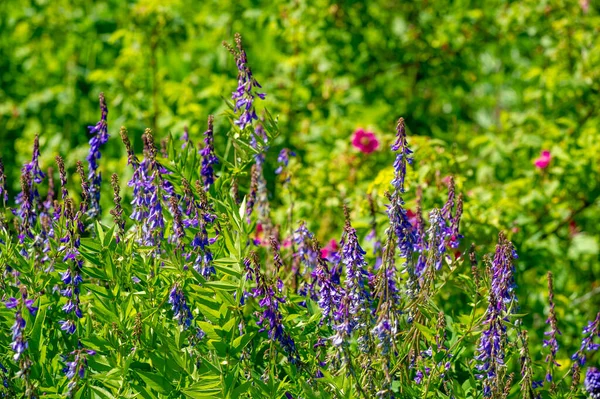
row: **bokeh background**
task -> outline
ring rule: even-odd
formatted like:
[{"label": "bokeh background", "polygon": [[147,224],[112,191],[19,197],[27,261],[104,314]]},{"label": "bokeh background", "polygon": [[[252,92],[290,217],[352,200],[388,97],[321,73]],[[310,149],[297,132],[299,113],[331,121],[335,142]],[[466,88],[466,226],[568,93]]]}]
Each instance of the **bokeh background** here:
[{"label": "bokeh background", "polygon": [[[498,230],[504,230],[515,243],[520,255],[517,276],[520,300],[529,323],[542,329],[547,296],[545,278],[548,269],[556,275],[557,308],[566,338],[581,334],[571,320],[591,319],[600,306],[600,175],[600,18],[598,5],[591,1],[533,0],[513,1],[394,1],[390,0],[358,1],[224,0],[214,1],[142,0],[136,1],[4,0],[0,4],[0,153],[5,163],[13,194],[17,192],[20,166],[31,156],[32,137],[39,132],[43,167],[53,166],[54,155],[63,154],[70,168],[87,154],[87,127],[99,120],[98,92],[104,92],[108,102],[111,139],[105,149],[101,167],[106,177],[113,172],[125,173],[125,154],[117,132],[125,124],[139,149],[143,128],[151,127],[158,138],[180,139],[186,124],[194,141],[200,141],[208,113],[216,114],[217,132],[227,130],[226,101],[236,87],[236,64],[221,43],[233,40],[234,32],[241,32],[254,74],[268,96],[263,105],[278,118],[281,134],[270,148],[267,173],[273,201],[285,204],[293,198],[295,217],[305,219],[323,241],[338,237],[343,217],[339,206],[345,198],[363,218],[356,221],[357,227],[369,225],[367,192],[377,197],[379,218],[384,218],[385,190],[389,188],[393,156],[389,151],[397,118],[405,117],[416,162],[408,180],[407,207],[414,209],[416,185],[423,187],[426,209],[443,204],[447,177],[454,174],[458,190],[465,195],[464,249],[474,240],[480,253],[492,250]],[[292,162],[291,197],[275,183],[276,154],[285,146],[299,154]],[[365,155],[351,145],[352,134],[358,127],[373,131],[381,144],[378,151]],[[550,163],[535,164],[542,151],[549,151]],[[225,138],[216,135],[217,153],[224,153]],[[111,207],[107,184],[104,210]],[[242,192],[249,182],[242,173],[240,181]]]}]

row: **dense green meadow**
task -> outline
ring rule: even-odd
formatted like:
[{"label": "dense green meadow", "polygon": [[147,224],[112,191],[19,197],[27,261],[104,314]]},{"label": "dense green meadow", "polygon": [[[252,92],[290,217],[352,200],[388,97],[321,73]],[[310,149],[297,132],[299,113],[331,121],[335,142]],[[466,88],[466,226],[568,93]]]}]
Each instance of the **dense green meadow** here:
[{"label": "dense green meadow", "polygon": [[0,326],[0,398],[58,398],[600,398],[600,152],[600,8],[591,1],[449,2],[437,1],[177,1],[25,1],[0,1]]}]

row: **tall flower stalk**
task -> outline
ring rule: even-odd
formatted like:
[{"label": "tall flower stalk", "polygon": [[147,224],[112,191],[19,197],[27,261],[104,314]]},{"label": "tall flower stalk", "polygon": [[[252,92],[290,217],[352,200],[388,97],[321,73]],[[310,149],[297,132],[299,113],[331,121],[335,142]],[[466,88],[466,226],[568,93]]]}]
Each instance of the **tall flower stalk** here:
[{"label": "tall flower stalk", "polygon": [[417,288],[416,277],[412,258],[415,249],[416,239],[414,228],[409,221],[406,210],[404,206],[403,194],[405,193],[405,182],[407,165],[413,163],[412,151],[408,146],[404,118],[401,117],[397,122],[396,131],[396,140],[391,148],[397,154],[394,163],[394,177],[392,181],[393,190],[389,197],[390,203],[388,206],[387,212],[390,223],[389,227],[394,233],[399,256],[404,259],[403,265],[408,275],[407,287],[408,295],[412,297],[415,295]]},{"label": "tall flower stalk", "polygon": [[89,141],[90,149],[87,157],[88,165],[88,179],[90,183],[89,190],[89,206],[88,213],[91,218],[98,218],[101,214],[100,198],[102,177],[99,167],[98,162],[101,157],[100,149],[109,139],[107,124],[107,118],[108,110],[105,99],[104,94],[100,92],[99,99],[101,113],[101,117],[97,124],[93,126],[88,126],[89,134],[93,136]]},{"label": "tall flower stalk", "polygon": [[505,362],[507,341],[505,319],[512,310],[516,299],[514,292],[514,270],[513,259],[517,258],[512,243],[505,239],[504,233],[500,233],[495,255],[492,263],[490,272],[491,284],[488,307],[484,317],[482,335],[479,341],[475,358],[477,362],[476,368],[478,372],[476,377],[483,381],[484,396],[488,397],[499,394],[503,391],[505,384],[504,380],[506,368]]},{"label": "tall flower stalk", "polygon": [[235,58],[236,63],[238,70],[238,86],[236,90],[232,95],[232,99],[234,102],[234,111],[237,117],[235,123],[242,131],[254,121],[258,119],[254,106],[254,101],[255,97],[265,100],[265,94],[256,91],[256,89],[260,89],[261,85],[257,82],[248,63],[246,52],[243,48],[241,34],[235,33],[235,47],[225,42],[223,44]]}]

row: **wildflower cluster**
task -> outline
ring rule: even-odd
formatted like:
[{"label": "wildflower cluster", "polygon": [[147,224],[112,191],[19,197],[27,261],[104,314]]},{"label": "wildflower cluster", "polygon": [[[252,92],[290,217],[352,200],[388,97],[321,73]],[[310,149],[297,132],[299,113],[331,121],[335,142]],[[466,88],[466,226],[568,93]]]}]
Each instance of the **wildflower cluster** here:
[{"label": "wildflower cluster", "polygon": [[[238,67],[238,88],[234,93],[233,127],[226,132],[221,121],[210,116],[199,153],[186,127],[182,146],[162,140],[162,158],[150,128],[140,135],[144,155],[138,156],[124,126],[120,131],[129,168],[127,177],[114,172],[108,184],[100,176],[114,164],[100,165],[101,151],[109,139],[105,96],[100,95],[101,121],[91,127],[87,170],[80,160],[55,157],[59,181],[41,157],[40,138],[34,138],[32,159],[21,168],[21,191],[14,197],[2,162],[0,167],[0,251],[1,325],[0,352],[0,397],[187,397],[388,398],[470,397],[509,398],[518,395],[525,398],[566,396],[571,382],[570,396],[600,398],[600,374],[595,366],[600,334],[600,312],[585,328],[568,378],[557,378],[561,350],[568,350],[570,339],[562,343],[552,275],[548,274],[548,315],[544,335],[536,338],[518,313],[516,251],[508,237],[500,232],[494,255],[483,257],[487,272],[481,271],[474,243],[466,256],[461,228],[464,201],[452,176],[441,179],[448,187],[443,193],[424,178],[420,186],[407,180],[408,167],[413,164],[413,152],[409,147],[404,118],[398,120],[391,154],[394,175],[387,195],[375,189],[367,195],[360,186],[344,192],[344,212],[298,221],[292,208],[311,213],[312,198],[295,207],[295,195],[307,174],[304,167],[289,168],[295,149],[285,148],[278,154],[267,153],[277,129],[268,112],[259,123],[253,103],[259,86],[253,76],[239,35],[230,48]],[[386,157],[374,133],[358,130],[351,144],[365,155]],[[278,200],[293,191],[289,178],[292,170],[299,175],[286,210]],[[110,211],[100,209],[100,194],[112,195],[114,205]],[[437,209],[424,207],[431,196],[447,198]],[[349,152],[350,162],[367,160]],[[369,204],[365,215],[359,216],[363,204]],[[224,154],[219,151],[221,141],[227,145]]]}]

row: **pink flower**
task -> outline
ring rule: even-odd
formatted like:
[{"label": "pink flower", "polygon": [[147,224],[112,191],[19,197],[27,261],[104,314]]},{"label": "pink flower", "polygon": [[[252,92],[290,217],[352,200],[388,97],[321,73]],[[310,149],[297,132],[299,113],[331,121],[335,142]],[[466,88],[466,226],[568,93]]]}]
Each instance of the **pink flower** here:
[{"label": "pink flower", "polygon": [[360,151],[366,154],[370,154],[379,148],[379,142],[374,133],[372,132],[367,132],[363,129],[359,128],[354,133],[352,140],[352,145]]},{"label": "pink flower", "polygon": [[255,237],[253,241],[256,246],[268,246],[269,244],[268,240],[264,237],[265,233],[264,228],[261,223],[257,223]]},{"label": "pink flower", "polygon": [[337,241],[335,239],[331,239],[327,246],[321,249],[321,257],[324,259],[328,259],[329,256],[337,252],[338,252],[339,248]]},{"label": "pink flower", "polygon": [[550,163],[551,159],[551,156],[550,151],[544,149],[541,153],[540,157],[535,160],[534,163],[536,167],[540,169],[544,169],[547,168]]},{"label": "pink flower", "polygon": [[418,221],[417,214],[410,209],[407,209],[406,214],[408,218],[409,223],[414,227],[417,227]]}]

